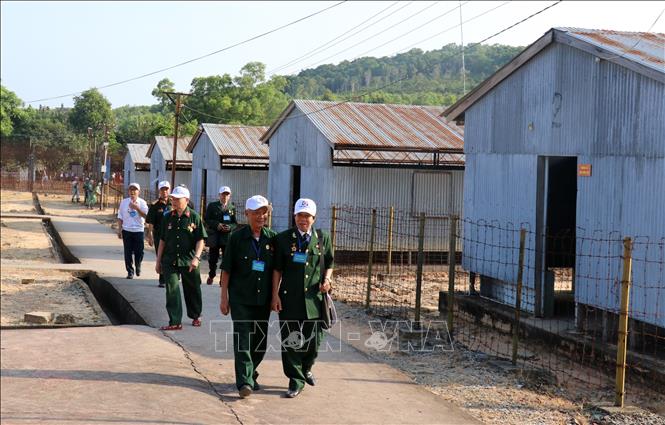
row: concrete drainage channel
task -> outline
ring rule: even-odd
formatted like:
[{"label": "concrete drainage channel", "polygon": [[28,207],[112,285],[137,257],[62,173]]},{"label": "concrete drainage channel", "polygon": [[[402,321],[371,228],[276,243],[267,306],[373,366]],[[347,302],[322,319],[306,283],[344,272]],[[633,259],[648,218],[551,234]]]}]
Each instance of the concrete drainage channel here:
[{"label": "concrete drainage channel", "polygon": [[[78,270],[73,272],[74,275],[85,282],[94,296],[98,303],[113,325],[148,325],[145,321],[136,311],[133,307],[117,290],[114,286],[104,279],[98,276],[96,272],[88,270]],[[80,260],[73,255],[67,246],[63,243],[62,239],[50,220],[42,220],[42,224],[50,240],[55,255],[60,263],[69,264],[80,264]],[[33,201],[35,209],[39,215],[45,215],[44,211],[36,194],[33,192]]]}]

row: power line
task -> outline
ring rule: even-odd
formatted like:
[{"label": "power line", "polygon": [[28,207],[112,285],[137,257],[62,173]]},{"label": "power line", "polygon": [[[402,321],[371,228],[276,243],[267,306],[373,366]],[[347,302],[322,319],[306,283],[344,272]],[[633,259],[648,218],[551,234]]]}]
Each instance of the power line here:
[{"label": "power line", "polygon": [[[286,117],[283,121],[311,115],[348,103],[361,99],[365,96],[392,86],[412,78],[413,77],[406,76],[399,79],[374,89],[368,90],[361,94],[354,96],[347,100],[338,102],[307,113],[303,113]],[[491,35],[478,42],[466,45],[466,52],[513,28],[561,3],[564,0],[559,0],[554,3],[542,9]],[[224,121],[223,118],[217,117],[192,108],[187,105],[183,105],[183,107],[193,112],[201,114],[220,121]],[[252,128],[256,126],[237,126],[241,128]],[[454,57],[454,54],[440,60],[445,60]],[[482,13],[484,14],[490,11]],[[481,16],[483,14],[475,16]]]},{"label": "power line", "polygon": [[[394,28],[394,26],[384,29],[356,43],[349,47],[339,51],[323,59],[308,65],[304,68],[310,68],[322,63],[351,49],[370,40],[379,35],[385,32]],[[405,22],[437,4],[437,2],[435,2],[430,5],[409,16],[401,21],[395,26],[399,25]],[[292,74],[296,72],[295,70]]]},{"label": "power line", "polygon": [[387,18],[398,11],[412,3],[410,2],[386,16],[341,40],[327,47],[326,46],[365,24],[394,6],[400,2],[396,1],[387,7],[355,26],[320,46],[296,58],[285,64],[279,66],[267,72],[267,74],[272,75],[277,71],[287,67],[324,51],[359,33],[364,31],[376,24]]},{"label": "power line", "polygon": [[[96,89],[103,89],[124,84],[133,81],[157,74],[169,70],[212,56],[250,42],[263,37],[320,14],[338,6],[349,0],[342,0],[342,1],[313,13],[290,22],[265,32],[236,43],[198,57],[181,62],[177,64],[154,71],[120,81],[99,87]],[[83,93],[83,91],[79,91],[63,95],[27,101],[27,104],[57,99],[74,96]]]},{"label": "power line", "polygon": [[461,9],[461,6],[469,3],[467,1],[449,10],[442,14],[435,17],[421,25],[410,30],[382,44],[359,54],[353,59],[355,59],[395,41],[407,35],[428,25],[434,21],[439,19],[451,13],[457,9]]}]

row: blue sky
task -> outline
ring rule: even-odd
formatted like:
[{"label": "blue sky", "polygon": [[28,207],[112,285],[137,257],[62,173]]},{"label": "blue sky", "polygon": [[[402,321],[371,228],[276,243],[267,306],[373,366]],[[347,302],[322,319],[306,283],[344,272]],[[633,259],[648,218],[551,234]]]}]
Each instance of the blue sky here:
[{"label": "blue sky", "polygon": [[[246,39],[337,3],[335,2],[36,2],[3,1],[0,5],[1,19],[1,82],[25,101],[62,95],[127,79],[200,56]],[[369,2],[349,1],[326,12],[247,44],[153,76],[102,90],[113,106],[151,104],[155,102],[150,93],[160,79],[167,77],[174,81],[178,90],[187,91],[193,77],[229,73],[235,76],[244,64],[251,61],[263,61],[270,71],[337,37],[376,14],[384,11],[366,24],[385,18],[363,31],[321,53],[282,69],[278,73],[287,74],[322,63],[336,63],[362,56],[391,56],[412,46],[429,50],[460,41],[458,2]],[[514,45],[528,45],[553,26],[564,26],[636,31],[646,31],[665,6],[665,2],[588,2],[566,1],[496,38],[492,42]],[[463,25],[465,44],[478,41],[554,2],[462,2],[462,21],[487,13]],[[73,104],[71,97],[33,103],[55,106]],[[661,17],[652,32],[665,32],[665,17]]]}]

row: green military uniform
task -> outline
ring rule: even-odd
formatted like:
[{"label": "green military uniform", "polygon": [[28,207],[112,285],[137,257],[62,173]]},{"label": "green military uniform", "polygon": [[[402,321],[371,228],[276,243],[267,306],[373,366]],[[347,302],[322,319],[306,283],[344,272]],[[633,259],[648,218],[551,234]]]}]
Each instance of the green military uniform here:
[{"label": "green military uniform", "polygon": [[190,272],[189,267],[195,253],[195,247],[197,242],[207,237],[201,218],[195,211],[187,207],[180,217],[174,209],[164,217],[161,224],[160,235],[164,248],[161,260],[161,266],[166,284],[166,306],[169,316],[169,325],[181,325],[182,309],[179,285],[179,276],[182,276],[183,289],[187,312],[187,316],[193,319],[199,318],[202,310],[201,283],[199,267]]},{"label": "green military uniform", "polygon": [[[322,231],[322,241],[318,238],[316,230],[312,226],[310,239],[308,243],[300,235],[299,230],[295,227],[276,235],[275,243],[274,269],[283,273],[279,291],[282,308],[279,316],[282,342],[282,361],[284,373],[290,380],[289,389],[296,390],[302,389],[305,383],[305,376],[311,369],[317,356],[319,346],[323,336],[323,332],[318,322],[321,316],[322,294],[319,287],[324,270],[320,270],[320,256],[323,255],[325,268],[330,270],[334,267],[332,246],[329,234]],[[301,333],[303,345],[299,344],[297,331]]]},{"label": "green military uniform", "polygon": [[[153,241],[156,254],[158,251],[161,238],[160,234],[161,230],[161,224],[164,218],[164,214],[169,208],[167,202],[159,199],[149,206],[148,212],[146,218],[146,223],[153,225],[152,235],[153,233]],[[163,273],[159,275],[159,284],[165,284]]]},{"label": "green military uniform", "polygon": [[247,226],[231,234],[228,240],[227,249],[222,260],[221,269],[229,274],[229,301],[234,330],[234,350],[236,385],[239,390],[244,384],[254,388],[255,372],[263,358],[266,350],[271,297],[271,285],[273,266],[273,237],[277,234],[269,228],[262,228],[258,243],[253,237],[251,227]]},{"label": "green military uniform", "polygon": [[[217,264],[219,260],[221,248],[223,255],[230,234],[236,228],[237,224],[235,205],[230,203],[225,206],[222,205],[221,201],[216,201],[208,204],[205,214],[205,222],[208,230],[209,264],[209,277],[213,279],[216,275]],[[229,232],[223,232],[217,229],[219,224],[224,224],[230,227]]]}]

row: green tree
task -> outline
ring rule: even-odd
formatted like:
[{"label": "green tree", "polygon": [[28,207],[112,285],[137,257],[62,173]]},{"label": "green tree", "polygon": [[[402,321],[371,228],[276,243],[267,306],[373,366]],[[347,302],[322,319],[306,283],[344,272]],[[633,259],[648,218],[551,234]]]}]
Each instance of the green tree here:
[{"label": "green tree", "polygon": [[22,108],[23,103],[15,93],[0,84],[0,136],[5,137],[11,135],[17,121],[23,118],[24,112]]},{"label": "green tree", "polygon": [[175,92],[175,86],[173,82],[168,78],[164,78],[158,82],[157,86],[152,90],[151,94],[158,100],[158,104],[153,112],[160,112],[164,113],[173,112],[175,108],[172,101],[169,98],[164,92]]},{"label": "green tree", "polygon": [[101,131],[105,125],[112,129],[115,125],[115,118],[110,103],[96,88],[85,91],[79,96],[74,96],[74,106],[69,115],[69,122],[74,131],[81,134],[86,134],[89,127],[95,132]]}]

